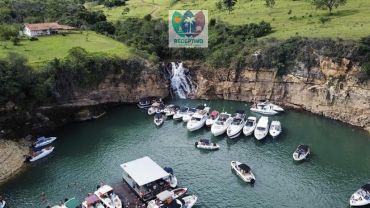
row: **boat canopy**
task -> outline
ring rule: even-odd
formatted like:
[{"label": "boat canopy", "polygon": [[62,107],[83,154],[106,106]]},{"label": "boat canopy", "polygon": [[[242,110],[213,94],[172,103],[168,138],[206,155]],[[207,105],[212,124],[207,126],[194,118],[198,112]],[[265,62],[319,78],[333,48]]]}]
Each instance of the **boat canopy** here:
[{"label": "boat canopy", "polygon": [[162,192],[156,195],[156,196],[160,201],[164,201],[169,198],[173,196],[173,193],[167,190],[166,190]]},{"label": "boat canopy", "polygon": [[160,112],[156,112],[155,114],[155,118],[161,118],[162,117],[162,113]]},{"label": "boat canopy", "polygon": [[190,110],[189,108],[189,111],[194,112],[196,112],[196,109],[195,108],[191,108]]},{"label": "boat canopy", "polygon": [[240,114],[245,114],[245,111],[243,110],[238,110],[234,112]]},{"label": "boat canopy", "polygon": [[370,192],[370,183],[369,183],[367,184],[366,184],[361,187],[362,189],[367,191]]},{"label": "boat canopy", "polygon": [[125,172],[140,186],[168,177],[170,175],[166,171],[151,159],[150,157],[146,156],[147,157],[140,158],[120,165],[124,172]]},{"label": "boat canopy", "polygon": [[91,195],[85,198],[85,200],[87,204],[87,205],[91,205],[96,203],[100,201],[100,199],[94,194]]},{"label": "boat canopy", "polygon": [[245,164],[242,164],[238,165],[239,168],[246,172],[248,172],[252,169],[247,165]]},{"label": "boat canopy", "polygon": [[111,191],[113,191],[113,188],[112,187],[108,185],[105,185],[101,187],[96,191],[100,194],[105,194]]},{"label": "boat canopy", "polygon": [[66,208],[75,208],[79,206],[81,204],[80,201],[75,198],[73,198],[69,199],[69,200],[64,203],[66,204],[64,204]]},{"label": "boat canopy", "polygon": [[201,139],[200,142],[207,144],[209,144],[211,142],[207,139]]},{"label": "boat canopy", "polygon": [[217,117],[219,113],[218,111],[212,111],[210,115],[210,116],[215,117]]},{"label": "boat canopy", "polygon": [[310,146],[302,144],[298,146],[298,149],[301,150],[307,151],[309,147]]},{"label": "boat canopy", "polygon": [[198,110],[204,110],[205,106],[204,105],[200,105],[195,108]]},{"label": "boat canopy", "polygon": [[190,108],[187,107],[181,107],[180,111],[183,112],[189,111],[187,110]]},{"label": "boat canopy", "polygon": [[173,175],[174,172],[172,168],[170,167],[164,167],[164,170],[168,173]]}]

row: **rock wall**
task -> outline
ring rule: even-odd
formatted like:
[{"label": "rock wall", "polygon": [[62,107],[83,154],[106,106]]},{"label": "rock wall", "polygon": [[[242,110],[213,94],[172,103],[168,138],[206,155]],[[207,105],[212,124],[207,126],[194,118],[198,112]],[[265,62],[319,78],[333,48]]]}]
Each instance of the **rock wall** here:
[{"label": "rock wall", "polygon": [[185,62],[185,66],[189,68],[193,78],[197,85],[197,92],[194,98],[203,99],[218,99],[235,100],[252,102],[256,99],[267,99],[285,106],[309,111],[316,114],[335,119],[357,126],[364,128],[370,132],[370,81],[361,82],[358,77],[360,68],[347,59],[342,59],[336,62],[329,58],[325,57],[320,57],[320,66],[308,69],[304,67],[299,67],[288,74],[283,76],[277,76],[275,69],[260,69],[258,70],[246,68],[240,70],[230,69],[215,69],[203,64],[189,61]]}]

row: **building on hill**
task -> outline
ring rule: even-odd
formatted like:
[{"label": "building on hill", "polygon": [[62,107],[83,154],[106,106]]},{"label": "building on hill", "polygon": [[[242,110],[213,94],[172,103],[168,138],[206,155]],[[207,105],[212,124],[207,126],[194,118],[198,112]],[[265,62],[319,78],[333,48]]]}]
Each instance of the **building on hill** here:
[{"label": "building on hill", "polygon": [[30,24],[26,24],[25,23],[23,32],[26,36],[33,37],[39,36],[56,34],[60,32],[64,32],[72,30],[76,29],[75,28],[67,25],[61,25],[55,22],[51,22],[49,23],[44,23]]}]

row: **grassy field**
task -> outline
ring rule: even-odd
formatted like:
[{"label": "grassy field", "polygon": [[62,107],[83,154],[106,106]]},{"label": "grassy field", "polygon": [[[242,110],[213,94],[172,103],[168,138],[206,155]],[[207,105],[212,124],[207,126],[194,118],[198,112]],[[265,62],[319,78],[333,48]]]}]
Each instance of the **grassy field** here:
[{"label": "grassy field", "polygon": [[[327,11],[323,10],[316,10],[309,0],[276,0],[276,6],[272,9],[266,8],[264,4],[264,0],[239,0],[236,5],[234,11],[230,14],[226,11],[217,11],[215,4],[216,0],[179,0],[176,4],[170,5],[169,0],[129,0],[127,6],[131,11],[127,14],[122,16],[123,7],[117,7],[112,9],[108,9],[101,6],[95,6],[91,5],[86,7],[95,10],[103,10],[110,21],[114,21],[121,20],[128,17],[141,17],[151,13],[154,17],[168,19],[168,9],[207,9],[209,13],[209,17],[236,25],[254,22],[266,21],[272,24],[274,31],[269,37],[275,37],[281,39],[285,39],[296,35],[312,37],[325,37],[351,39],[358,39],[362,37],[370,35],[370,0],[348,0],[346,5],[334,10],[333,15],[329,16]],[[320,18],[329,18],[330,20],[324,24],[320,22]]]},{"label": "grassy field", "polygon": [[98,52],[110,54],[119,56],[125,58],[130,57],[130,51],[128,47],[121,43],[105,36],[98,34],[94,32],[84,32],[83,34],[79,33],[69,34],[65,36],[59,35],[40,37],[38,41],[21,40],[20,46],[13,46],[13,44],[9,42],[5,44],[6,48],[4,48],[4,42],[0,43],[3,46],[0,46],[0,57],[5,57],[8,52],[15,52],[23,55],[27,57],[31,65],[36,66],[42,65],[47,62],[55,58],[62,58],[66,56],[68,52],[68,50],[74,47],[81,47],[85,49],[89,52]]}]

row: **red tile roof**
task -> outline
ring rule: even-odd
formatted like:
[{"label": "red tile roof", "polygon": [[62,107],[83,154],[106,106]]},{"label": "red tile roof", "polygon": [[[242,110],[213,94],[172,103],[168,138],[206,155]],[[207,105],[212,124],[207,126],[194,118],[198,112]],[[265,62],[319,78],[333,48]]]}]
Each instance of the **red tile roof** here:
[{"label": "red tile roof", "polygon": [[69,30],[74,29],[76,28],[66,25],[61,25],[55,22],[51,22],[49,23],[45,23],[29,24],[25,24],[25,27],[29,28],[29,29],[34,31],[35,29],[36,31],[39,30],[56,29],[56,30],[58,29]]}]

